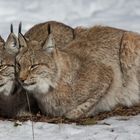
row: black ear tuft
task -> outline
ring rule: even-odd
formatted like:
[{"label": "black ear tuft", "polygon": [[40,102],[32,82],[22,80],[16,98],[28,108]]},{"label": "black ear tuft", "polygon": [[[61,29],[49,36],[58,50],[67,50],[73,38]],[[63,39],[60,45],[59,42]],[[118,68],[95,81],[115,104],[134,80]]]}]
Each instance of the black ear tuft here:
[{"label": "black ear tuft", "polygon": [[21,35],[22,23],[21,21],[19,24],[18,33],[20,33]]},{"label": "black ear tuft", "polygon": [[48,24],[48,35],[51,34],[51,26],[52,25]]},{"label": "black ear tuft", "polygon": [[10,28],[10,32],[13,33],[13,24],[11,24]]}]

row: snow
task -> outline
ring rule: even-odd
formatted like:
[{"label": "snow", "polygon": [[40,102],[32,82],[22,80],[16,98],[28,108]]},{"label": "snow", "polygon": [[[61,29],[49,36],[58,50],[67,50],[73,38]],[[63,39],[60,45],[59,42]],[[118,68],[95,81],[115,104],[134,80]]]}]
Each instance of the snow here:
[{"label": "snow", "polygon": [[[140,115],[132,117],[114,117],[98,122],[98,124],[94,125],[80,126],[73,124],[51,124],[38,122],[34,124],[35,140],[48,140],[46,139],[53,140],[140,140]],[[32,139],[31,122],[29,121],[25,122],[20,126],[15,127],[13,122],[4,121],[0,121],[0,140],[30,140]]]},{"label": "snow", "polygon": [[[111,26],[126,29],[128,30],[140,32],[140,0],[60,0],[12,0],[0,0],[0,34],[6,39],[9,33],[9,28],[10,23],[13,23],[16,31],[19,23],[21,20],[23,23],[23,33],[28,30],[32,26],[37,23],[44,22],[50,20],[56,20],[62,22],[69,25],[73,27],[80,26],[92,26],[98,24]],[[51,124],[38,122],[34,124],[35,140],[93,140],[140,140],[140,115],[131,117],[117,117],[109,118],[105,120],[99,122],[95,125],[83,126],[78,126],[74,124]],[[4,121],[0,121],[0,140],[32,140],[32,129],[30,121],[25,122],[20,126],[15,127],[14,122]]]}]

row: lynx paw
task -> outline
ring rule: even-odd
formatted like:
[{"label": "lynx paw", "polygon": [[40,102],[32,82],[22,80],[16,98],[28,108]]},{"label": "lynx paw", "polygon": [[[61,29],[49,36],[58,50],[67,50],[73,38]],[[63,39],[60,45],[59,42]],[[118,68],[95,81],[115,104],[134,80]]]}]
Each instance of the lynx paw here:
[{"label": "lynx paw", "polygon": [[83,112],[80,110],[73,110],[69,112],[64,116],[67,118],[73,120],[79,119],[79,118],[83,117]]}]

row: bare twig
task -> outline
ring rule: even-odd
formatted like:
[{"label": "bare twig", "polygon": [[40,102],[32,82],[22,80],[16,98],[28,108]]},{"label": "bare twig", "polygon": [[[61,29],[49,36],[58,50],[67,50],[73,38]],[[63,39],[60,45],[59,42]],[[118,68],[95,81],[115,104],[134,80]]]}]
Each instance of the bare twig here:
[{"label": "bare twig", "polygon": [[30,114],[30,117],[32,125],[32,139],[35,140],[34,137],[35,137],[34,132],[34,127],[33,118],[31,110],[30,102],[29,97],[26,91],[26,96],[29,110]]}]

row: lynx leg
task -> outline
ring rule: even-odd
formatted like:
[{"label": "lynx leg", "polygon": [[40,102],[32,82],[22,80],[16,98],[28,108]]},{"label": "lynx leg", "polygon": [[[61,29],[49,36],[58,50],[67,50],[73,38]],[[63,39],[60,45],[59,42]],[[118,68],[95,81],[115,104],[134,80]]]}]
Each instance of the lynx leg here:
[{"label": "lynx leg", "polygon": [[[75,108],[72,110],[68,112],[67,113],[65,116],[66,118],[71,119],[76,119],[86,117],[88,117],[88,112],[92,109],[93,109],[96,104],[97,106],[97,104],[108,92],[112,83],[113,77],[113,73],[111,69],[109,68],[110,69],[105,69],[105,66],[103,70],[101,67],[100,72],[96,73],[97,75],[98,73],[98,80],[96,81],[93,80],[91,84],[92,84],[93,88],[90,89],[89,87],[88,92],[88,97],[84,102],[80,104]],[[85,92],[84,85],[83,86],[83,92]]]},{"label": "lynx leg", "polygon": [[97,99],[91,98],[89,99],[84,103],[78,106],[78,107],[71,111],[67,113],[65,117],[69,119],[73,119],[71,120],[81,118],[88,117],[86,113],[93,107],[95,106],[93,105],[97,104],[95,103],[99,101],[95,100]]}]

